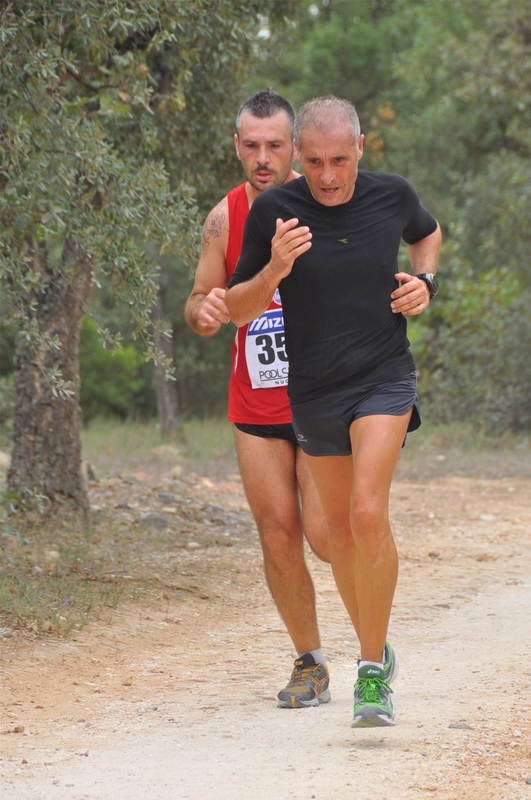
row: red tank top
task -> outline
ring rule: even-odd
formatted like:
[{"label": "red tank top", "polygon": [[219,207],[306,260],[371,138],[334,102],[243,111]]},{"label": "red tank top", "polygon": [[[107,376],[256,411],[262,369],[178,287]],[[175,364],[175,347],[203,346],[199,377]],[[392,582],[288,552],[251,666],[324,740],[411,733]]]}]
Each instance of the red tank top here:
[{"label": "red tank top", "polygon": [[[285,351],[283,314],[278,289],[269,307],[257,320],[237,329],[232,348],[232,361],[229,385],[228,419],[233,422],[262,425],[291,423],[291,413],[287,392],[288,363]],[[231,278],[241,251],[244,228],[249,209],[245,182],[228,193],[229,234],[226,258],[227,280]]]}]

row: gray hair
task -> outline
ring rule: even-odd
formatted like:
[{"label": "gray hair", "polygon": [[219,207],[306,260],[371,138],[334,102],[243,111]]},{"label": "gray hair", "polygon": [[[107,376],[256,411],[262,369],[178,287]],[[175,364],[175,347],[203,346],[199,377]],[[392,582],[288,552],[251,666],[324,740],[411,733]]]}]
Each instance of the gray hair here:
[{"label": "gray hair", "polygon": [[336,97],[331,95],[310,99],[300,109],[295,119],[294,136],[300,150],[301,145],[300,138],[303,131],[308,128],[317,128],[323,130],[330,130],[330,128],[342,123],[346,123],[351,126],[354,143],[357,145],[361,132],[359,119],[354,105],[348,101]]},{"label": "gray hair", "polygon": [[283,110],[287,115],[291,131],[292,131],[295,119],[295,113],[292,106],[287,100],[270,89],[266,89],[258,92],[243,102],[238,111],[236,119],[236,131],[239,132],[240,127],[243,114],[247,112],[256,117],[261,118],[268,118],[273,116]]}]

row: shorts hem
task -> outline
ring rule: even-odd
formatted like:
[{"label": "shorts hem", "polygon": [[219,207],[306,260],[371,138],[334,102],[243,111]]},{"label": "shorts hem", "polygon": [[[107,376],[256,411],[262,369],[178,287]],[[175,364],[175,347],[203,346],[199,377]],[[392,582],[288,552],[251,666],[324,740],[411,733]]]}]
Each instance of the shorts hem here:
[{"label": "shorts hem", "polygon": [[265,421],[263,420],[252,420],[246,419],[244,420],[240,418],[226,417],[231,424],[250,425],[266,426],[273,425],[281,425],[292,424],[292,419],[291,417],[285,420],[280,420],[278,419]]},{"label": "shorts hem", "polygon": [[402,413],[392,412],[391,411],[387,412],[384,411],[376,413],[369,412],[367,413],[361,413],[355,417],[351,424],[352,424],[359,419],[372,416],[392,416],[401,417],[407,415],[407,413],[416,407],[416,403],[413,403],[406,411]]},{"label": "shorts hem", "polygon": [[299,444],[298,445],[300,448],[307,456],[319,458],[320,457],[343,457],[352,455],[352,450],[342,453],[337,452],[329,453],[325,453],[321,452],[316,454],[308,452]]}]

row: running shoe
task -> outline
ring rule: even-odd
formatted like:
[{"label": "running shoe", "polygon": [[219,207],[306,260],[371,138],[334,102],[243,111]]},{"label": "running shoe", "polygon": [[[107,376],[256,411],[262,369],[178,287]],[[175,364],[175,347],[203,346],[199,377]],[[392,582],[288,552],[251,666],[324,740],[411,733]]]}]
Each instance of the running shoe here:
[{"label": "running shoe", "polygon": [[385,669],[371,665],[366,665],[359,668],[357,680],[354,687],[354,715],[351,727],[378,727],[393,726],[395,722],[395,715],[393,703],[391,697],[392,691],[385,679]]},{"label": "running shoe", "polygon": [[329,689],[329,674],[327,666],[316,662],[309,652],[294,661],[294,668],[288,685],[279,693],[277,707],[282,708],[300,708],[314,706],[324,703],[330,702],[331,697]]},{"label": "running shoe", "polygon": [[397,677],[399,669],[398,659],[394,650],[388,641],[386,642],[383,655],[383,666],[385,677],[385,681],[388,685]]}]

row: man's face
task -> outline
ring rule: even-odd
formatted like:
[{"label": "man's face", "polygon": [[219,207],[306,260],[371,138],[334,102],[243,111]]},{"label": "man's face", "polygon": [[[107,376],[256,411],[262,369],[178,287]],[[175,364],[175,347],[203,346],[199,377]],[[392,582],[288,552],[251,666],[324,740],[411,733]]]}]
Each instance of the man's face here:
[{"label": "man's face", "polygon": [[290,122],[287,115],[283,110],[273,116],[264,118],[255,117],[249,112],[245,112],[242,117],[239,132],[234,136],[237,155],[240,160],[247,179],[253,188],[259,192],[271,187],[282,184],[291,176],[292,164],[295,154]]},{"label": "man's face", "polygon": [[299,157],[308,185],[313,196],[319,203],[328,206],[336,206],[347,202],[353,197],[358,171],[358,163],[363,153],[363,135],[360,135],[357,145],[355,144],[351,127],[345,123],[323,130],[315,127],[308,127],[301,132]]}]

